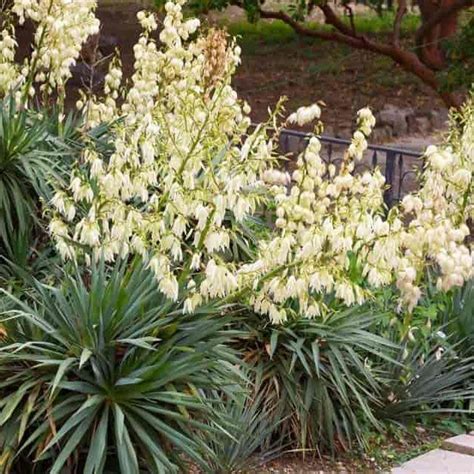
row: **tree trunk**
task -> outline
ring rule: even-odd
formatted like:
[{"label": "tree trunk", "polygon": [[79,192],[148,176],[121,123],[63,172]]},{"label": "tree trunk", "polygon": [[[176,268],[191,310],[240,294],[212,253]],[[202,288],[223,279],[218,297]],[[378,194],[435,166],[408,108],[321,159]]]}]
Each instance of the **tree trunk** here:
[{"label": "tree trunk", "polygon": [[[422,62],[432,69],[436,70],[440,70],[444,68],[446,64],[445,57],[442,47],[443,40],[452,36],[456,33],[457,29],[459,10],[455,10],[450,13],[445,14],[442,19],[418,38],[417,44],[418,48],[418,54]],[[456,0],[442,0],[439,2],[435,0],[418,0],[422,22],[422,27],[428,23],[436,12],[442,9],[448,9],[456,3]]]}]

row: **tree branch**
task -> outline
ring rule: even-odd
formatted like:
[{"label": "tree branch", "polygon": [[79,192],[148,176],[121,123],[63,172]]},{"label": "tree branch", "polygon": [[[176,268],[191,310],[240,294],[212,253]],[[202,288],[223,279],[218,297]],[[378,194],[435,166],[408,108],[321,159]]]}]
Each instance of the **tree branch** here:
[{"label": "tree branch", "polygon": [[407,11],[406,0],[399,0],[399,2],[394,22],[393,35],[392,41],[395,46],[399,46],[400,42],[400,33],[402,20]]},{"label": "tree branch", "polygon": [[438,8],[419,28],[416,33],[415,37],[415,41],[418,46],[422,46],[423,38],[434,28],[446,18],[462,9],[470,7],[474,5],[474,0],[455,0],[448,5],[444,7]]},{"label": "tree branch", "polygon": [[337,31],[321,31],[310,28],[298,22],[285,12],[281,11],[258,10],[262,19],[275,19],[280,20],[292,27],[294,31],[300,35],[330,41],[346,44],[354,48],[369,51],[389,57],[398,64],[405,70],[415,75],[426,84],[437,92],[448,107],[456,107],[460,105],[452,94],[440,92],[438,80],[434,71],[422,63],[416,54],[412,52],[404,50],[397,45],[381,43],[370,39],[364,36],[354,36],[352,30],[335,15],[331,16],[332,9],[328,8],[324,5],[319,7],[325,12],[326,22],[336,27]]},{"label": "tree branch", "polygon": [[351,28],[344,23],[338,16],[330,6],[330,5],[326,3],[324,4],[318,5],[324,15],[325,19],[325,23],[331,25],[337,29],[342,34],[355,37],[355,27]]},{"label": "tree branch", "polygon": [[[335,31],[331,32],[327,31],[320,31],[313,29],[307,27],[293,19],[291,16],[282,11],[275,11],[259,10],[260,17],[266,19],[275,19],[280,20],[292,27],[295,32],[303,36],[307,36],[326,40],[349,44],[350,45],[356,47],[357,40],[350,35],[346,35]],[[351,33],[350,29],[347,30]]]},{"label": "tree branch", "polygon": [[346,3],[346,1],[343,5],[344,9],[347,13],[349,17],[351,27],[353,36],[357,36],[355,23],[353,10],[349,3]]}]

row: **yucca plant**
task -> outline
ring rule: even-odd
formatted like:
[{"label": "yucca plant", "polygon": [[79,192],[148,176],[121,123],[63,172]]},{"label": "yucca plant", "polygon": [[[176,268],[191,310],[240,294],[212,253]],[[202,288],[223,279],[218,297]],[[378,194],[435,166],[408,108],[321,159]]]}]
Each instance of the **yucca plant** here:
[{"label": "yucca plant", "polygon": [[280,456],[287,446],[283,445],[283,440],[273,436],[282,421],[281,414],[264,405],[263,394],[253,394],[248,390],[241,390],[231,397],[224,394],[215,393],[220,402],[214,405],[216,418],[213,422],[224,428],[227,436],[210,438],[210,447],[215,455],[211,459],[207,470],[215,474],[228,474],[236,472],[252,472],[260,466]]},{"label": "yucca plant", "polygon": [[58,143],[48,131],[48,118],[43,115],[33,113],[26,109],[18,109],[13,95],[0,100],[0,236],[4,242],[8,242],[8,237],[13,230],[19,229],[20,233],[26,230],[37,213],[37,202],[40,197],[47,197],[50,193],[49,182],[52,177],[60,178],[58,171],[61,164],[60,159],[61,155],[58,149]]},{"label": "yucca plant", "polygon": [[21,297],[6,295],[10,303],[3,306],[0,337],[0,472],[98,473],[107,472],[138,473],[142,471],[164,473],[183,471],[188,462],[205,467],[212,454],[205,439],[219,431],[218,424],[209,423],[213,416],[211,392],[218,389],[221,393],[237,383],[238,360],[224,343],[232,336],[226,328],[227,321],[218,305],[204,305],[194,316],[183,316],[179,303],[169,303],[156,289],[156,282],[143,263],[119,263],[110,271],[100,264],[84,275],[77,271],[65,274],[60,285],[53,286],[37,283]]},{"label": "yucca plant", "polygon": [[43,211],[41,201],[45,203],[51,198],[54,186],[60,185],[70,169],[74,152],[66,142],[77,135],[72,117],[64,119],[52,111],[31,110],[19,107],[12,94],[0,100],[0,278],[9,284],[18,277],[18,272],[29,272],[39,276],[41,261],[51,254],[42,220]]},{"label": "yucca plant", "polygon": [[60,264],[60,259],[51,243],[46,240],[43,235],[33,236],[26,232],[15,234],[10,240],[10,247],[4,250],[4,255],[0,256],[0,286],[4,287],[13,286],[18,287],[20,290],[32,277],[46,282],[50,282],[57,278]]},{"label": "yucca plant", "polygon": [[452,299],[452,303],[445,312],[444,317],[444,322],[446,326],[446,332],[462,344],[464,352],[473,355],[474,353],[474,279],[470,279],[462,288],[455,290]]},{"label": "yucca plant", "polygon": [[442,347],[437,340],[432,338],[432,349],[427,355],[424,346],[420,345],[409,350],[403,349],[399,355],[399,364],[393,365],[389,364],[385,366],[387,370],[387,379],[381,400],[384,404],[377,412],[377,416],[382,420],[405,422],[423,414],[462,413],[472,413],[472,402],[474,398],[474,357],[463,355],[461,344],[450,345],[449,341]]},{"label": "yucca plant", "polygon": [[361,420],[365,420],[375,426],[379,426],[373,410],[378,401],[382,387],[378,379],[378,374],[367,361],[369,357],[389,360],[395,348],[392,343],[370,332],[369,328],[376,318],[364,307],[357,307],[342,311],[337,311],[326,319],[296,319],[277,327],[263,323],[261,318],[249,316],[246,322],[247,331],[245,339],[239,340],[246,360],[255,372],[255,388],[266,408],[280,412],[285,419],[276,429],[277,435],[282,437],[301,450],[336,450],[349,448],[354,440],[360,444],[364,443]]}]

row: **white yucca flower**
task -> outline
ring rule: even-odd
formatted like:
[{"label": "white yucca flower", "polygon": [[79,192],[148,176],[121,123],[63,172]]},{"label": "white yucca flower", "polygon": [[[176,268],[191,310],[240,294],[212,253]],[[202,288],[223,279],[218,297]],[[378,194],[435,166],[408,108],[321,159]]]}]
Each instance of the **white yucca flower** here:
[{"label": "white yucca flower", "polygon": [[[111,133],[112,156],[105,156],[91,147],[86,150],[80,172],[72,176],[69,188],[56,195],[51,204],[56,211],[49,227],[64,258],[121,258],[131,251],[147,258],[160,290],[174,301],[185,291],[183,312],[190,313],[209,299],[239,297],[276,324],[296,316],[316,317],[325,314],[324,294],[333,293],[345,305],[361,304],[375,287],[396,283],[405,309],[412,310],[421,296],[426,264],[437,265],[439,289],[446,290],[473,276],[473,253],[466,243],[467,219],[474,216],[472,189],[474,154],[474,111],[467,110],[463,131],[452,137],[452,146],[430,147],[426,153],[426,165],[421,190],[405,197],[401,206],[386,213],[384,207],[385,179],[379,170],[355,174],[355,165],[368,147],[367,139],[376,122],[369,108],[358,111],[357,128],[341,164],[326,163],[321,156],[321,142],[312,136],[305,151],[298,157],[291,174],[281,171],[275,148],[278,139],[266,130],[274,124],[279,109],[264,126],[250,128],[249,107],[240,102],[230,80],[240,60],[240,49],[223,34],[212,34],[212,41],[198,33],[199,20],[183,20],[182,1],[165,3],[166,16],[159,36],[164,47],[159,47],[150,33],[157,26],[153,14],[139,13],[143,32],[134,48],[135,69],[129,85],[122,88],[122,72],[118,60],[111,61],[104,98],[81,97],[86,129],[103,122],[114,122]],[[267,234],[259,236],[253,261],[243,263],[232,261],[234,226],[266,206],[277,214]],[[292,113],[286,122],[302,125],[320,118],[321,108],[315,104]],[[95,6],[84,0],[81,17],[72,6],[69,12],[90,33],[97,23],[89,17]],[[39,9],[18,8],[17,14],[38,20]],[[210,44],[220,50],[218,64],[211,63]],[[67,77],[53,65],[54,82],[64,81]],[[71,21],[57,13],[58,30]],[[78,42],[83,40],[83,34],[71,32]],[[49,52],[42,61],[52,61]]]}]

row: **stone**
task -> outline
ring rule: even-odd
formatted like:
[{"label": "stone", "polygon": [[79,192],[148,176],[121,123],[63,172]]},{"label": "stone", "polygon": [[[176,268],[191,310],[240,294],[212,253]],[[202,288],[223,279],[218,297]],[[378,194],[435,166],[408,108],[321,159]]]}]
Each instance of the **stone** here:
[{"label": "stone", "polygon": [[392,127],[388,126],[376,126],[373,131],[371,137],[371,142],[376,143],[383,143],[389,140],[393,137],[393,131]]},{"label": "stone", "polygon": [[406,134],[408,130],[408,117],[412,115],[413,111],[410,109],[400,108],[390,104],[388,104],[376,115],[377,122],[379,126],[387,126],[391,127],[393,136],[400,136]]},{"label": "stone", "polygon": [[413,459],[392,470],[392,474],[474,474],[474,456],[456,453],[440,449],[436,449]]},{"label": "stone", "polygon": [[448,115],[448,110],[443,108],[444,109],[434,109],[429,112],[429,118],[433,128],[438,130],[440,129],[444,129],[447,127]]},{"label": "stone", "polygon": [[414,117],[409,119],[409,133],[415,133],[426,134],[430,132],[432,127],[430,121],[427,117],[421,116],[417,117]]},{"label": "stone", "polygon": [[462,435],[455,436],[444,441],[442,445],[443,448],[452,451],[463,454],[467,454],[473,456],[474,461],[474,436],[466,434]]}]

